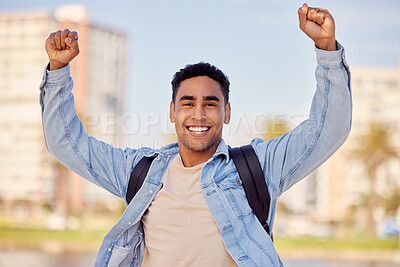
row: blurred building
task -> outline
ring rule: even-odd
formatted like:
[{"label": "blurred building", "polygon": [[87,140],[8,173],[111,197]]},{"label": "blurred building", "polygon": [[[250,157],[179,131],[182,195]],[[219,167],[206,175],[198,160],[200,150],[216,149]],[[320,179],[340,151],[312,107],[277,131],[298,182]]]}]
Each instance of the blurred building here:
[{"label": "blurred building", "polygon": [[[370,122],[376,121],[384,123],[388,126],[391,132],[391,142],[400,149],[400,63],[397,67],[391,68],[374,67],[352,68],[353,120],[351,133],[344,145],[323,165],[288,191],[283,194],[280,200],[290,212],[290,215],[278,215],[275,228],[283,234],[298,235],[316,235],[324,236],[333,234],[333,229],[328,226],[340,223],[353,223],[364,219],[353,207],[362,205],[362,196],[367,194],[370,186],[364,166],[359,162],[350,160],[350,150],[355,147],[357,137],[367,132]],[[400,187],[400,165],[399,161],[393,160],[378,170],[376,188],[376,193],[381,196],[385,196],[391,188]],[[375,216],[376,222],[383,221],[384,211],[377,209]]]},{"label": "blurred building", "polygon": [[44,69],[48,61],[44,46],[45,40],[51,32],[66,28],[77,31],[79,35],[80,55],[71,62],[71,75],[74,81],[75,104],[79,116],[85,125],[89,134],[106,142],[117,146],[121,141],[116,126],[117,119],[124,111],[124,101],[126,94],[127,52],[127,36],[120,31],[91,23],[84,7],[77,5],[61,7],[53,14],[47,11],[24,11],[2,12],[0,16],[0,175],[0,206],[7,214],[17,203],[24,203],[33,208],[45,204],[55,205],[62,212],[71,211],[75,213],[81,212],[85,204],[114,199],[110,194],[96,187],[63,167],[46,151],[43,135],[39,99],[39,87]]},{"label": "blurred building", "polygon": [[[352,69],[353,115],[353,121],[351,134],[345,144],[329,163],[330,185],[330,203],[329,207],[331,220],[341,219],[349,213],[348,208],[352,205],[360,205],[362,201],[361,196],[368,193],[370,185],[364,166],[360,163],[349,159],[350,150],[355,147],[357,137],[367,133],[371,122],[380,122],[386,125],[389,129],[391,135],[390,140],[393,145],[400,149],[400,63],[395,67],[370,67],[356,68]],[[393,160],[378,169],[376,185],[375,190],[377,194],[383,197],[390,189],[400,186],[400,181],[399,177],[400,169],[400,164],[398,160]],[[376,221],[378,221],[384,214],[376,213]]]}]

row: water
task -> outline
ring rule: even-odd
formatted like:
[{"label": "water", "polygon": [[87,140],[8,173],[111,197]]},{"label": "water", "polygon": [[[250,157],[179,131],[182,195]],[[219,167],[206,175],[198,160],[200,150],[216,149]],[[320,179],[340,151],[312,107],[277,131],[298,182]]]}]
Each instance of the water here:
[{"label": "water", "polygon": [[[38,251],[27,251],[23,250],[21,251],[0,251],[0,267],[75,267],[93,266],[96,254],[84,253],[81,254],[77,253],[72,253],[48,254]],[[336,266],[345,267],[395,267],[399,264],[385,263],[358,262],[354,261],[324,260],[285,260],[283,257],[283,261],[286,267],[338,267]]]}]

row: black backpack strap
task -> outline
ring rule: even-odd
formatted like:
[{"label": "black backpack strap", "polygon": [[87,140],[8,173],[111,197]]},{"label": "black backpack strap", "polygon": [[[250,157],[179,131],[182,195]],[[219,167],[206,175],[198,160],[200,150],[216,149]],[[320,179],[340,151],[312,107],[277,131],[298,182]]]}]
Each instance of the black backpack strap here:
[{"label": "black backpack strap", "polygon": [[268,234],[270,235],[270,230],[267,222],[270,204],[270,197],[262,169],[254,150],[250,145],[239,147],[229,149],[230,154],[234,162],[240,176],[248,202],[254,213]]},{"label": "black backpack strap", "polygon": [[147,157],[145,156],[140,160],[134,168],[131,173],[126,196],[127,203],[129,204],[137,192],[141,187],[144,181],[152,162],[155,158],[155,156],[153,157]]}]

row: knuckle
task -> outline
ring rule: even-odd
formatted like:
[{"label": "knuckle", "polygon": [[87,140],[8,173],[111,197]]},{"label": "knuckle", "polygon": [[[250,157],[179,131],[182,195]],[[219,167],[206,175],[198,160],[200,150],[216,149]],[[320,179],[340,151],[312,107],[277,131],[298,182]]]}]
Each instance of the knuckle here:
[{"label": "knuckle", "polygon": [[71,32],[67,35],[71,38],[74,38],[76,35],[72,32]]}]

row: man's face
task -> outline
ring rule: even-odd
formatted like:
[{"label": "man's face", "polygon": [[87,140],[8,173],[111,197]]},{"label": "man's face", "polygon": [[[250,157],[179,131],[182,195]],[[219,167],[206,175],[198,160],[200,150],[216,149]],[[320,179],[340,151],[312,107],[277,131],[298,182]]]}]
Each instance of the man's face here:
[{"label": "man's face", "polygon": [[225,105],[221,88],[218,82],[206,76],[198,76],[182,81],[176,94],[175,103],[171,102],[170,111],[170,119],[173,124],[174,122],[180,148],[184,147],[193,151],[204,151],[210,149],[215,150],[222,138],[222,133],[223,123],[228,124],[230,119],[230,104]]}]

